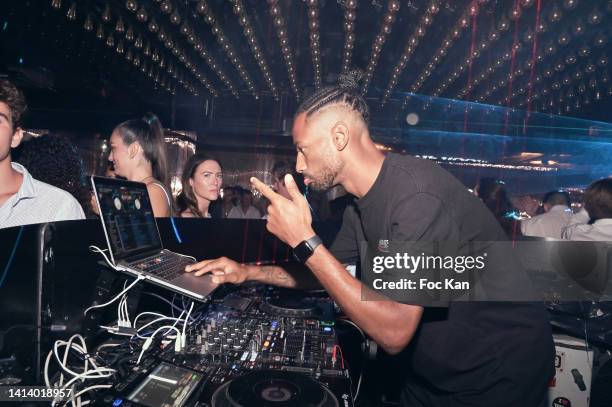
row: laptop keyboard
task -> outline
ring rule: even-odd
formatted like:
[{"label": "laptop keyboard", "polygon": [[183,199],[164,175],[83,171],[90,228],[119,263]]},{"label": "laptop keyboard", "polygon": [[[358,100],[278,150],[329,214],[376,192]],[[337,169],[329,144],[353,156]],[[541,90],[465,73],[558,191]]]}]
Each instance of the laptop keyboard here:
[{"label": "laptop keyboard", "polygon": [[186,265],[194,262],[192,259],[172,253],[162,253],[154,257],[146,259],[133,265],[133,267],[140,271],[150,273],[160,278],[170,281],[180,276],[184,271]]}]

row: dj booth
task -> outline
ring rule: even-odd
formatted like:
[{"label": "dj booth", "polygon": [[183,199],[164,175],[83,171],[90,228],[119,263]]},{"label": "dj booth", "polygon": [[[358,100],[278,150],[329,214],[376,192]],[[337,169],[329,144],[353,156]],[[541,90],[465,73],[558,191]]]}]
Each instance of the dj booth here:
[{"label": "dj booth", "polygon": [[[217,406],[242,405],[264,405],[270,402],[286,405],[352,406],[358,379],[351,375],[339,341],[340,332],[335,304],[323,293],[281,289],[250,283],[239,286],[221,286],[205,301],[196,301],[145,281],[139,282],[122,297],[103,307],[94,307],[108,302],[134,281],[133,277],[107,267],[101,255],[90,250],[91,245],[106,249],[105,237],[98,219],[36,225],[0,230],[0,386],[57,386],[72,389],[72,396],[85,389],[80,397],[91,405],[139,406],[182,405]],[[290,248],[266,231],[265,221],[175,219],[174,227],[168,219],[159,219],[158,224],[165,248],[201,259],[227,256],[240,262],[285,264],[293,262]],[[333,239],[339,225],[326,223],[315,228],[327,244]],[[357,343],[345,345],[344,352],[355,347],[355,353],[362,352]],[[70,398],[63,394],[55,400],[60,405]]]},{"label": "dj booth", "polygon": [[[72,389],[72,395],[91,405],[137,406],[255,406],[259,405],[352,406],[357,395],[376,389],[375,399],[392,398],[404,379],[398,375],[402,361],[376,352],[375,348],[324,293],[280,289],[253,283],[220,286],[206,301],[196,301],[142,280],[119,298],[119,294],[134,281],[133,277],[107,267],[101,255],[90,250],[91,245],[104,249],[108,246],[98,219],[26,226],[0,230],[0,386],[40,386]],[[159,219],[158,223],[164,247],[202,260],[226,256],[242,263],[269,263],[294,266],[290,248],[267,232],[264,221],[175,219],[175,226],[167,219]],[[590,345],[612,350],[611,319],[605,316],[589,317],[584,303],[551,310],[553,326],[574,337],[589,339],[585,351]],[[314,224],[317,232],[327,245],[332,241],[339,228],[337,223]],[[568,366],[568,386],[576,387],[572,366]],[[55,405],[70,404],[70,397],[57,398]],[[22,404],[41,398],[21,399]],[[370,383],[362,386],[364,374]]]}]

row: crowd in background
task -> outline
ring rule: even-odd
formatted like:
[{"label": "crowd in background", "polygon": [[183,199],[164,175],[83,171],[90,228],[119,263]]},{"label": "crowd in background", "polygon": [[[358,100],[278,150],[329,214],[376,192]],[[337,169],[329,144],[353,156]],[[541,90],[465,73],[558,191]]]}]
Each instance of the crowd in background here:
[{"label": "crowd in background", "polygon": [[490,178],[482,178],[474,189],[474,192],[492,212],[511,240],[522,236],[581,241],[612,241],[612,178],[605,178],[597,180],[588,186],[584,192],[582,205],[578,212],[574,213],[570,195],[567,191],[559,190],[551,191],[545,194],[540,202],[531,197],[522,197],[513,203],[508,194],[503,181]]},{"label": "crowd in background", "polygon": [[[24,224],[92,217],[97,216],[97,207],[87,183],[84,166],[77,149],[68,139],[52,134],[42,135],[20,145],[23,134],[21,127],[26,105],[24,96],[10,81],[0,80],[0,128],[2,132],[2,143],[0,153],[0,178],[3,182],[0,192],[0,228]],[[264,197],[255,197],[250,189],[237,185],[223,185],[223,167],[219,159],[198,151],[185,162],[181,178],[182,189],[175,199],[170,190],[163,126],[155,115],[149,114],[141,118],[132,119],[117,125],[111,134],[106,176],[118,177],[146,184],[155,217],[262,219],[267,217],[267,203]],[[536,199],[529,197],[513,202],[508,194],[503,181],[490,178],[481,178],[473,191],[491,211],[511,239],[524,235],[556,239],[612,241],[612,178],[597,180],[585,190],[582,209],[573,214],[569,193],[563,191],[552,191],[543,196],[540,205],[533,205]],[[278,194],[290,198],[282,177],[288,173],[294,175],[302,193],[307,195],[315,222],[338,218],[350,197],[337,198],[335,202],[328,202],[325,194],[308,193],[293,164],[285,160],[279,160],[272,169],[272,187]]]}]

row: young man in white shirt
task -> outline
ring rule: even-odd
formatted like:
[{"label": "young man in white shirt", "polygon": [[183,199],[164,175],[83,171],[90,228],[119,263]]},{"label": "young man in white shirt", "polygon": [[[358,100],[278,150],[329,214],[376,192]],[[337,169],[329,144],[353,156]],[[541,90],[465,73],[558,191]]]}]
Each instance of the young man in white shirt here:
[{"label": "young man in white shirt", "polygon": [[528,236],[545,237],[557,239],[561,239],[562,230],[568,223],[572,215],[570,199],[569,194],[564,191],[553,191],[546,194],[543,200],[543,208],[545,213],[521,221],[521,230],[523,235]]},{"label": "young man in white shirt", "polygon": [[585,190],[583,210],[572,216],[567,226],[563,230],[562,238],[577,241],[612,241],[612,178],[605,178],[594,182]]},{"label": "young man in white shirt", "polygon": [[228,218],[239,219],[261,219],[261,215],[258,209],[252,205],[252,199],[253,197],[252,192],[246,189],[242,189],[240,192],[240,200],[238,204],[231,209],[228,215]]},{"label": "young man in white shirt", "polygon": [[25,99],[21,91],[7,80],[0,80],[0,228],[4,228],[23,225],[65,220],[84,219],[84,214],[82,208],[76,199],[67,192],[32,178],[25,167],[11,160],[11,149],[19,146],[23,137],[22,119],[26,109]]}]

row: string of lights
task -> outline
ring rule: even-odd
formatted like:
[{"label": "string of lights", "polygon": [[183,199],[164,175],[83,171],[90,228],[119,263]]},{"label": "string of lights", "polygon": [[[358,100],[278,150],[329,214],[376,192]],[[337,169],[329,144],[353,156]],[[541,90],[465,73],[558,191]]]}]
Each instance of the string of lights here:
[{"label": "string of lights", "polygon": [[321,89],[321,57],[319,40],[320,36],[318,28],[319,26],[318,18],[319,14],[317,4],[317,0],[307,0],[308,11],[307,9],[309,23],[308,23],[310,31],[309,35],[314,77],[315,90]]},{"label": "string of lights", "polygon": [[290,85],[291,88],[297,100],[301,99],[297,85],[296,68],[292,52],[289,43],[287,27],[278,0],[268,0],[269,6],[269,11],[272,18],[273,24],[276,29],[276,33],[278,38],[281,51],[287,69]]},{"label": "string of lights", "polygon": [[[168,0],[161,1],[159,8],[161,12],[166,15],[171,25],[180,26],[179,32],[187,39],[187,43],[190,44],[197,54],[202,58],[206,60],[209,66],[225,84],[228,88],[233,89],[233,84],[227,78],[225,74],[219,67],[212,57],[208,59],[208,51],[202,43],[196,36],[191,28],[179,12],[178,8],[174,7],[172,2]],[[219,96],[218,91],[215,90],[209,80],[202,74],[195,70],[195,64],[189,61],[189,68],[215,98]],[[161,28],[157,28],[154,32],[158,33],[158,38],[165,43],[169,41],[167,31]],[[151,31],[151,22],[148,27]]]},{"label": "string of lights", "polygon": [[[582,104],[589,105],[592,99],[602,100],[604,89],[609,80],[607,72],[608,58],[604,52],[594,61],[590,59],[593,47],[602,47],[601,38],[596,38],[594,44],[583,44],[578,51],[578,57],[571,51],[556,63],[547,67],[544,71],[546,77],[551,79],[546,85],[540,82],[541,86],[530,96],[523,100],[514,102],[514,106],[522,107],[535,100],[539,100],[542,95],[546,97],[550,96],[548,103],[542,105],[542,110],[552,111],[561,109],[561,113],[569,113],[574,109],[582,108]],[[526,93],[525,88],[522,87],[505,98],[500,102],[509,104]],[[581,104],[579,95],[583,95]],[[579,64],[582,59],[585,63]],[[597,75],[599,69],[601,75]],[[554,92],[556,96],[552,97]]]},{"label": "string of lights", "polygon": [[346,0],[344,4],[344,25],[345,39],[343,49],[343,55],[342,60],[341,73],[345,73],[349,71],[350,64],[355,41],[355,25],[357,4],[357,0]]},{"label": "string of lights", "polygon": [[[513,105],[521,108],[534,101],[546,99],[546,101],[539,105],[539,110],[556,112],[560,114],[569,112],[582,106],[577,98],[571,105],[566,102],[580,94],[586,94],[588,90],[592,90],[594,100],[602,99],[609,80],[608,74],[606,70],[608,59],[604,52],[595,61],[589,60],[584,65],[576,64],[582,59],[591,58],[592,48],[602,48],[607,41],[604,35],[597,35],[592,44],[583,43],[578,49],[578,54],[574,53],[574,48],[568,50],[563,57],[559,57],[555,62],[544,67],[541,72],[534,76],[532,84],[530,78],[526,78],[526,83],[519,84],[509,95],[498,100],[497,104],[508,104],[518,97],[527,94],[530,86],[541,85],[529,96]],[[578,23],[574,28],[574,36],[564,33],[558,37],[557,42],[560,46],[565,47],[574,39],[580,38],[585,29]],[[476,100],[483,101],[490,97],[508,82],[510,74],[478,96]],[[544,48],[543,52],[538,53],[536,60],[543,61],[546,55],[553,57],[561,51],[550,41]],[[512,75],[513,79],[524,75],[524,70],[518,67]],[[599,77],[594,76],[599,66],[602,72]],[[587,94],[584,99],[588,105],[592,99]],[[583,81],[587,75],[592,75],[587,84]],[[590,24],[599,24],[600,19],[596,19]],[[528,60],[525,65],[526,69],[533,61]],[[566,94],[563,90],[564,87],[569,88]],[[577,83],[578,93],[574,87]],[[558,97],[552,98],[553,93]],[[557,103],[566,105],[557,105]]]},{"label": "string of lights", "polygon": [[[494,43],[498,42],[503,33],[509,31],[510,24],[504,14],[495,24],[497,28],[492,30],[486,39],[481,40],[465,61],[460,62],[451,72],[447,79],[441,83],[433,93],[434,96],[439,96],[463,74],[471,63],[472,64],[482,56],[484,52],[492,47]],[[492,64],[478,75],[475,75],[475,79],[471,82],[456,95],[455,98],[460,98],[467,95],[491,74],[495,72],[495,67],[501,68],[504,60],[511,60],[511,51],[507,51],[504,55],[508,54],[506,59],[498,59],[500,64]],[[511,19],[517,19],[521,12],[520,7],[526,8],[531,6],[534,2],[522,2],[517,9],[513,7],[510,11],[510,15]],[[475,16],[478,12],[477,6],[473,5],[470,8],[470,15]],[[530,42],[534,40],[532,35]]]},{"label": "string of lights", "polygon": [[[127,10],[135,14],[136,21],[141,24],[145,24],[148,30],[156,39],[161,44],[170,52],[187,71],[192,73],[201,83],[203,75],[199,73],[195,65],[189,58],[183,49],[180,48],[178,41],[175,40],[163,30],[161,30],[159,25],[151,15],[145,6],[142,3],[139,8],[135,0],[127,0],[126,5]],[[167,72],[178,80],[178,83],[184,86],[191,95],[198,96],[198,93],[193,84],[185,78],[184,70],[180,70],[173,64],[169,63],[167,67]],[[137,49],[142,48],[143,60],[141,66],[142,71],[146,66],[146,57],[149,58],[159,54],[156,52],[152,52],[149,39],[145,43],[143,48],[143,35],[137,35],[134,45]],[[135,66],[138,59],[136,56],[133,61]],[[159,63],[161,58],[156,57],[157,61],[152,61]],[[207,84],[203,83],[204,87]]]},{"label": "string of lights", "polygon": [[370,58],[366,69],[365,76],[362,87],[362,94],[366,94],[379,60],[382,49],[388,35],[391,33],[393,24],[396,19],[396,14],[400,8],[400,4],[399,0],[389,0],[386,13],[383,16],[379,31],[372,45]]},{"label": "string of lights", "polygon": [[247,12],[241,0],[229,0],[233,5],[232,9],[243,29],[243,33],[254,57],[273,96],[277,100],[279,100],[279,95],[278,90],[273,78],[261,47],[254,32],[254,30]]},{"label": "string of lights", "polygon": [[[480,73],[472,84],[466,87],[457,93],[456,98],[463,98],[480,84],[485,82],[491,75],[499,69],[504,66],[504,61],[509,61],[512,57],[512,48],[516,53],[523,48],[520,43],[516,43],[492,64]],[[534,62],[530,56],[525,62],[523,67],[517,67],[513,72],[509,72],[504,79],[504,85],[493,85],[487,90],[476,97],[476,100],[483,101],[490,97],[495,92],[501,89],[512,79],[523,76],[527,70],[532,69]],[[545,46],[543,45],[541,50],[536,53],[535,63],[540,64],[545,60],[546,55],[552,56],[559,50],[550,38]],[[532,44],[536,39],[536,34],[530,30],[526,30],[523,40],[526,44]],[[561,13],[555,6],[551,13],[551,22],[556,23],[560,22],[562,17]],[[559,45],[564,46],[568,45],[573,38],[564,33],[558,39]],[[541,34],[548,32],[548,26],[543,22],[539,22],[536,31]],[[540,43],[544,45],[544,40]]]},{"label": "string of lights", "polygon": [[442,42],[442,45],[437,50],[432,58],[418,76],[416,81],[410,88],[411,93],[417,93],[421,88],[425,82],[447,54],[450,48],[454,45],[455,41],[461,37],[463,31],[469,27],[469,17],[470,7],[475,6],[477,7],[477,1],[473,0],[461,14],[456,23]]},{"label": "string of lights", "polygon": [[[105,24],[112,24],[112,15],[110,7],[107,3],[100,15],[100,19],[94,36],[108,47],[113,48],[118,55],[122,56],[145,76],[154,82],[155,86],[165,90],[172,94],[176,94],[176,85],[171,78],[173,78],[189,92],[193,94],[197,91],[190,82],[184,79],[183,72],[168,64],[167,74],[162,71],[166,66],[164,57],[156,50],[152,50],[150,44],[144,42],[142,33],[137,33],[130,25],[127,29],[122,15],[118,15],[114,28],[106,29]],[[95,27],[93,12],[83,10],[84,18],[83,29],[87,32],[93,32]],[[72,2],[66,13],[67,20],[75,22],[79,14],[76,2]],[[51,4],[52,8],[58,10],[62,8],[61,0],[54,0]],[[141,11],[136,15],[139,20],[146,20],[146,12]],[[135,42],[132,46],[126,46],[124,40],[129,44]]]},{"label": "string of lights", "polygon": [[251,93],[256,99],[260,98],[256,90],[252,80],[245,67],[235,51],[233,46],[218,22],[213,12],[205,0],[200,0],[196,7],[197,12],[201,15],[204,21],[211,27],[211,31],[216,38],[217,42],[237,71]]},{"label": "string of lights", "polygon": [[[217,76],[230,90],[234,90],[234,85],[220,67],[218,63],[209,54],[209,52],[194,32],[191,27],[186,18],[182,17],[177,7],[174,7],[172,1],[166,0],[159,4],[160,12],[166,15],[168,20],[172,25],[180,27],[179,31],[187,40],[187,42],[200,57],[205,60],[207,64]],[[193,71],[195,76],[208,88],[216,98],[220,94],[215,90],[211,91],[212,85],[208,79],[202,74],[194,70],[195,65],[189,60],[189,68]],[[167,30],[159,28],[154,32],[158,32],[159,40],[168,41],[168,37]]]},{"label": "string of lights", "polygon": [[399,59],[392,72],[391,77],[386,88],[381,101],[383,105],[386,103],[397,83],[411,56],[419,43],[419,38],[423,38],[426,33],[427,27],[431,25],[434,17],[439,12],[439,2],[435,0],[430,2],[420,20],[420,23],[415,28],[412,34],[408,38],[404,46],[403,52],[400,56]]}]

